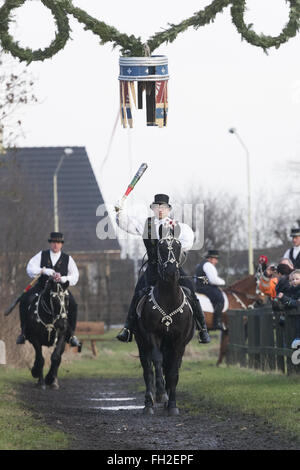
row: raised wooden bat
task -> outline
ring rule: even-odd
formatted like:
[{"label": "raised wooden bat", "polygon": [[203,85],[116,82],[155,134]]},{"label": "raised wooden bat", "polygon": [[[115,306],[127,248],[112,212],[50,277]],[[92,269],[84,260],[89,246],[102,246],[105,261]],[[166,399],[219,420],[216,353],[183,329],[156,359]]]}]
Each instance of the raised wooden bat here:
[{"label": "raised wooden bat", "polygon": [[127,188],[123,196],[119,205],[119,207],[116,206],[116,210],[119,211],[122,206],[124,202],[137,183],[140,179],[148,167],[149,166],[145,163],[142,163],[140,167],[130,183]]},{"label": "raised wooden bat", "polygon": [[36,283],[40,277],[40,274],[34,278],[27,286],[14,302],[5,310],[4,315],[7,316],[8,316],[19,302],[23,294],[30,290]]}]

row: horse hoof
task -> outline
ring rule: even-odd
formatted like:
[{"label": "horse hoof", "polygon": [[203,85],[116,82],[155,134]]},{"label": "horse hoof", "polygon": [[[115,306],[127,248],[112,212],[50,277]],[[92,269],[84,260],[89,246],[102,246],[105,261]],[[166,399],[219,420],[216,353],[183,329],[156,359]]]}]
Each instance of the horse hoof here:
[{"label": "horse hoof", "polygon": [[160,395],[156,395],[156,402],[158,403],[160,403],[164,404],[168,402],[168,395],[165,393],[164,393]]},{"label": "horse hoof", "polygon": [[176,407],[171,407],[173,408],[168,408],[168,416],[175,416],[179,415],[179,409]]},{"label": "horse hoof", "polygon": [[154,411],[153,407],[149,406],[145,406],[143,410],[143,414],[146,415],[154,415]]},{"label": "horse hoof", "polygon": [[54,390],[58,390],[59,389],[59,385],[57,380],[54,380],[52,384],[50,384],[50,389]]},{"label": "horse hoof", "polygon": [[46,390],[46,385],[43,383],[39,383],[39,382],[35,384],[35,387],[41,390]]},{"label": "horse hoof", "polygon": [[40,370],[33,368],[31,370],[32,377],[35,378],[39,378],[41,374],[40,371]]}]

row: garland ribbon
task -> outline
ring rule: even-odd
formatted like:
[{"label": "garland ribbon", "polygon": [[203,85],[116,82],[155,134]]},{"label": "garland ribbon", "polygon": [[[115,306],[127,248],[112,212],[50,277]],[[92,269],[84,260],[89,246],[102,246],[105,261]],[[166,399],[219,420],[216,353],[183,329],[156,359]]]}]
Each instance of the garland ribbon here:
[{"label": "garland ribbon", "polygon": [[[6,0],[0,10],[0,41],[5,52],[9,52],[20,60],[29,63],[33,61],[41,61],[52,57],[62,49],[70,37],[70,30],[68,15],[72,15],[81,23],[85,25],[84,29],[89,30],[100,37],[102,45],[111,41],[113,47],[120,47],[123,56],[130,56],[141,57],[145,55],[145,44],[142,43],[141,38],[121,33],[115,28],[89,15],[83,10],[74,6],[71,0],[40,0],[45,7],[49,8],[54,18],[57,29],[54,39],[49,46],[44,49],[33,50],[20,47],[18,42],[13,39],[9,32],[9,27],[12,20],[12,11],[22,6],[27,0]],[[187,19],[178,24],[169,24],[168,28],[151,36],[146,43],[148,51],[152,52],[164,43],[173,42],[179,34],[191,27],[198,28],[214,21],[217,14],[221,12],[227,7],[231,5],[231,13],[232,21],[240,35],[250,44],[262,48],[265,52],[272,47],[278,48],[291,38],[296,36],[300,26],[300,0],[285,0],[289,5],[289,20],[279,35],[275,37],[256,33],[253,29],[253,24],[245,24],[246,0],[213,0],[211,4]]]}]

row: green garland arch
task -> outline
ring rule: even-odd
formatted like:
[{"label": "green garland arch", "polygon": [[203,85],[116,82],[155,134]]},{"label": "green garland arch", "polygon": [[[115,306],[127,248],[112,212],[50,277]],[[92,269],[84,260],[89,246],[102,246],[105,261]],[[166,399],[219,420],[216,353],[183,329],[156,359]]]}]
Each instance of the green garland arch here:
[{"label": "green garland arch", "polygon": [[[131,36],[121,33],[115,28],[89,15],[83,10],[74,6],[71,0],[41,0],[44,6],[49,8],[55,20],[57,28],[55,38],[49,46],[43,50],[39,49],[34,51],[28,48],[21,48],[9,33],[12,11],[24,4],[27,0],[6,0],[4,4],[0,9],[0,40],[4,51],[9,52],[20,60],[28,62],[44,60],[52,57],[63,48],[70,37],[70,30],[68,18],[68,14],[72,15],[81,23],[85,25],[85,30],[89,30],[100,37],[102,44],[110,42],[116,47],[120,47],[122,55],[129,56],[143,56],[145,49],[140,37]],[[157,33],[150,37],[147,43],[151,53],[163,43],[173,42],[179,34],[191,27],[197,29],[213,21],[218,13],[222,12],[225,7],[231,6],[232,21],[240,35],[252,45],[263,48],[265,52],[272,47],[278,48],[282,44],[286,42],[297,34],[300,26],[300,0],[286,0],[290,7],[289,20],[278,37],[259,35],[252,29],[253,25],[247,25],[244,19],[246,8],[246,0],[214,0],[211,4],[187,19],[178,24],[169,24],[169,28]]]}]

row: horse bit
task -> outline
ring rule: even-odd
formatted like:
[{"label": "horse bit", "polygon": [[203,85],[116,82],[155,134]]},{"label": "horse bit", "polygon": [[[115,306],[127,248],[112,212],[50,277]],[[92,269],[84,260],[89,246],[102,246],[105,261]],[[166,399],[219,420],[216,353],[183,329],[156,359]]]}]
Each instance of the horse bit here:
[{"label": "horse bit", "polygon": [[[60,284],[57,284],[58,292],[51,291],[50,295],[50,299],[51,309],[49,309],[45,302],[42,298],[42,296],[45,290],[41,292],[36,303],[36,308],[33,313],[37,316],[37,322],[42,324],[48,332],[48,342],[50,341],[50,337],[53,330],[56,331],[55,324],[60,318],[67,318],[67,312],[65,302],[65,297],[69,295],[68,291],[64,291],[64,290]],[[58,298],[60,305],[60,312],[57,314],[52,323],[46,324],[41,318],[39,314],[39,307],[40,303],[45,311],[50,315],[53,315],[54,310],[52,301],[54,297]]]}]

